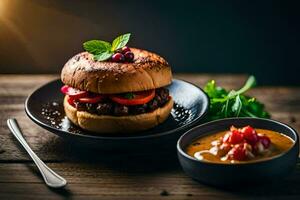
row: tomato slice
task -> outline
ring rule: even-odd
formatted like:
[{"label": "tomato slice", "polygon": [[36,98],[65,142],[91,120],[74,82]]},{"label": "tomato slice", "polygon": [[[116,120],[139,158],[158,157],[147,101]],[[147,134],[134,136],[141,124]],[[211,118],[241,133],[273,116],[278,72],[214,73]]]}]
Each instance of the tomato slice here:
[{"label": "tomato slice", "polygon": [[67,100],[70,105],[74,107],[75,107],[74,99],[68,96],[67,95]]},{"label": "tomato slice", "polygon": [[136,92],[132,94],[131,98],[127,98],[123,96],[125,95],[113,95],[109,97],[115,102],[124,105],[141,105],[147,103],[152,100],[155,96],[155,90],[148,90],[146,91]]},{"label": "tomato slice", "polygon": [[104,98],[104,96],[100,95],[93,95],[95,96],[90,96],[77,99],[80,101],[78,102],[87,103],[96,103],[101,102]]},{"label": "tomato slice", "polygon": [[244,147],[246,145],[242,144],[238,144],[234,146],[228,153],[229,158],[235,160],[241,161],[246,159],[246,151]]},{"label": "tomato slice", "polygon": [[61,88],[61,92],[67,95],[73,99],[77,99],[85,97],[88,95],[88,92],[79,90],[69,86],[65,85]]},{"label": "tomato slice", "polygon": [[66,94],[68,90],[69,86],[65,85],[61,87],[61,92],[64,94]]},{"label": "tomato slice", "polygon": [[233,129],[233,130],[225,134],[224,139],[223,137],[223,142],[226,143],[233,144],[237,144],[243,142],[243,138],[244,139],[242,134],[240,134],[238,130]]},{"label": "tomato slice", "polygon": [[255,130],[255,129],[248,125],[248,126],[243,127],[241,130],[241,132],[243,136],[246,140],[246,141],[252,145],[254,145],[258,140],[258,136]]}]

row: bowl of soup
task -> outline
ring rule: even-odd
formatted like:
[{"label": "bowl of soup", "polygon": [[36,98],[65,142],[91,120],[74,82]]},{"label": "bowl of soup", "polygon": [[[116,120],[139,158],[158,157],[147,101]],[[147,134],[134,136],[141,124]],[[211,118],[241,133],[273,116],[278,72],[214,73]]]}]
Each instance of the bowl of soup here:
[{"label": "bowl of soup", "polygon": [[209,184],[219,186],[229,186],[242,184],[263,183],[279,180],[285,177],[292,172],[296,165],[299,153],[299,137],[296,131],[287,125],[277,121],[268,119],[252,118],[229,118],[211,122],[195,127],[187,132],[178,140],[177,147],[178,157],[181,165],[186,174],[198,181]]}]

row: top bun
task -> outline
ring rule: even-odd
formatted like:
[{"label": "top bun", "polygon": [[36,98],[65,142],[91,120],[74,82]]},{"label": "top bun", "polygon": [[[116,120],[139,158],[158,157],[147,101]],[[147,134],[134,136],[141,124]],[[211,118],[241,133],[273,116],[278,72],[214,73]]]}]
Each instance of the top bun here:
[{"label": "top bun", "polygon": [[72,87],[82,90],[97,93],[114,94],[118,93],[142,91],[162,87],[170,84],[172,80],[172,75],[170,66],[163,58],[156,54],[143,50],[134,48],[130,48],[134,56],[134,61],[131,63],[121,63],[105,61],[93,61],[93,55],[87,52],[80,53],[71,58],[63,67],[61,75],[61,79],[63,83]]}]

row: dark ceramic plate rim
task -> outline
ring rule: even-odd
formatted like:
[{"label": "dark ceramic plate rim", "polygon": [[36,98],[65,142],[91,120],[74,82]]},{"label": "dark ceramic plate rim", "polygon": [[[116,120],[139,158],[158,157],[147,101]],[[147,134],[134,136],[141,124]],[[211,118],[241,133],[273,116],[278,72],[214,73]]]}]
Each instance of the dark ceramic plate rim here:
[{"label": "dark ceramic plate rim", "polygon": [[[248,165],[261,163],[276,159],[286,154],[296,145],[298,140],[299,140],[299,136],[296,131],[295,129],[284,123],[272,119],[258,118],[245,117],[241,117],[239,118],[228,118],[211,121],[194,127],[191,129],[187,131],[178,139],[177,144],[177,149],[180,154],[187,158],[192,160],[203,164],[214,165],[221,165],[225,166],[232,165],[238,166],[236,165]],[[252,161],[243,162],[237,163],[216,163],[214,162],[197,160],[197,159],[189,155],[180,147],[180,143],[183,137],[196,129],[200,128],[204,126],[208,126],[213,124],[219,122],[230,120],[238,120],[240,119],[255,120],[268,121],[273,123],[277,123],[279,125],[291,130],[296,136],[294,142],[294,144],[286,151],[277,155],[263,159]],[[299,155],[298,158],[299,160]]]},{"label": "dark ceramic plate rim", "polygon": [[55,128],[49,125],[42,122],[34,117],[30,111],[28,107],[28,103],[30,99],[34,94],[35,93],[40,90],[47,85],[57,81],[60,81],[60,79],[56,79],[51,81],[44,84],[36,89],[26,98],[25,103],[25,112],[30,119],[37,124],[42,127],[54,133],[57,132],[64,134],[66,134],[80,137],[87,138],[106,140],[126,140],[131,139],[129,140],[154,138],[159,137],[177,132],[188,128],[194,125],[199,122],[199,121],[205,117],[209,109],[210,103],[209,99],[207,95],[201,88],[190,82],[180,79],[172,79],[182,81],[188,83],[197,88],[203,93],[204,101],[207,105],[202,115],[200,115],[193,120],[193,121],[182,126],[171,130],[162,132],[158,132],[154,134],[141,136],[123,136],[125,137],[119,136],[114,137],[108,136],[101,136],[78,134],[70,133],[70,132]]}]

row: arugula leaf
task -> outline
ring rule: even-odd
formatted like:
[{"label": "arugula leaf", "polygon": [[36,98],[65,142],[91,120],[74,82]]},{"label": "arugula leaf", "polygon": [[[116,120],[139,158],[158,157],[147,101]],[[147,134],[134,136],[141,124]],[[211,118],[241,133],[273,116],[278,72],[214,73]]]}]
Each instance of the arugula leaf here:
[{"label": "arugula leaf", "polygon": [[128,33],[126,34],[122,34],[124,35],[119,36],[113,40],[112,44],[111,51],[114,51],[119,49],[125,46],[128,42],[130,38],[130,35],[132,34]]},{"label": "arugula leaf", "polygon": [[243,87],[239,90],[236,92],[239,94],[241,94],[245,92],[256,85],[256,80],[254,76],[250,76]]},{"label": "arugula leaf", "polygon": [[240,100],[240,95],[237,95],[235,99],[234,104],[232,106],[232,112],[234,112],[236,117],[238,117],[240,115],[240,111],[241,111],[243,105],[241,99]]},{"label": "arugula leaf", "polygon": [[210,98],[210,110],[207,117],[207,120],[212,120],[230,117],[254,117],[269,118],[270,114],[264,110],[264,105],[258,101],[254,98],[244,95],[244,93],[256,85],[256,81],[254,76],[250,76],[243,87],[235,92],[235,90],[227,91],[224,88],[217,86],[214,80],[209,81],[205,86],[204,90]]},{"label": "arugula leaf", "polygon": [[206,84],[206,85],[204,89],[208,95],[209,96],[215,98],[221,98],[225,96],[226,94],[227,96],[227,94],[226,90],[220,87],[217,87],[215,82],[216,81],[212,80],[210,81]]}]

